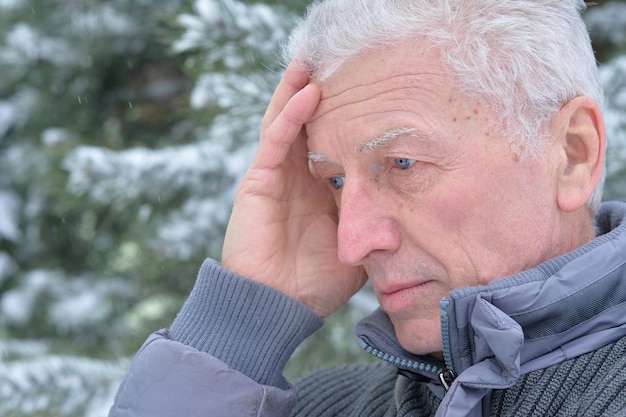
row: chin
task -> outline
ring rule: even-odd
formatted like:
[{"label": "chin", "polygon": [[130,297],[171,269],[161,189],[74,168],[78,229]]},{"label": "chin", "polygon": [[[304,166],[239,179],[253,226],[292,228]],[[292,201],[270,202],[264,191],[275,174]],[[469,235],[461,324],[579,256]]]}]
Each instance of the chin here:
[{"label": "chin", "polygon": [[419,355],[429,355],[441,358],[443,349],[442,343],[441,330],[438,318],[435,323],[431,320],[404,321],[397,323],[392,320],[396,333],[401,346],[406,350],[411,353]]}]

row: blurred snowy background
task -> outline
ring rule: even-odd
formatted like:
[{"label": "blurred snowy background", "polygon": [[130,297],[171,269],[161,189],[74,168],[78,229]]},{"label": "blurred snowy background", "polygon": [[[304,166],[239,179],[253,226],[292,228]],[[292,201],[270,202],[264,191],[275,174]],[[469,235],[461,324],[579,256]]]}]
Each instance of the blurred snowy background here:
[{"label": "blurred snowy background", "polygon": [[[280,76],[279,47],[308,1],[164,0],[0,0],[0,416],[71,416],[104,417],[131,356],[150,332],[170,324],[193,284],[198,266],[207,255],[218,259],[234,187],[254,152],[260,118]],[[626,1],[601,1],[585,15],[593,38],[607,95],[606,118],[609,135],[607,199],[626,199]],[[357,349],[352,324],[374,306],[366,296],[361,296],[329,320],[329,324],[300,350],[287,369],[290,377],[324,364],[369,359]]]}]

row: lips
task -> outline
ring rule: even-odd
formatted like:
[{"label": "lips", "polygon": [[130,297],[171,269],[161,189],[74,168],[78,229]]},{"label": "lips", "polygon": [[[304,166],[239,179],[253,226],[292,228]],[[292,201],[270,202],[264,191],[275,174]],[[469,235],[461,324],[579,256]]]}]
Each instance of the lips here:
[{"label": "lips", "polygon": [[399,314],[410,310],[425,300],[429,289],[433,281],[424,281],[426,282],[409,283],[381,288],[378,288],[374,285],[379,303],[384,312],[390,314]]}]

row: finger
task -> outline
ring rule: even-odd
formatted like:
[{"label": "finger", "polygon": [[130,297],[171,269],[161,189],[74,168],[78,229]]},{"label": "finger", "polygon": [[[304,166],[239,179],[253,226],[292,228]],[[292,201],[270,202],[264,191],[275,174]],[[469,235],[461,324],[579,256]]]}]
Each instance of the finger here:
[{"label": "finger", "polygon": [[308,71],[303,66],[294,60],[287,68],[283,76],[274,93],[263,119],[263,125],[267,126],[271,124],[293,96],[299,91],[307,85],[310,80]]},{"label": "finger", "polygon": [[284,161],[292,145],[303,129],[304,123],[311,118],[319,103],[321,95],[319,88],[315,85],[309,84],[298,92],[289,100],[270,126],[264,131],[253,165],[257,168],[263,169],[276,167]]}]

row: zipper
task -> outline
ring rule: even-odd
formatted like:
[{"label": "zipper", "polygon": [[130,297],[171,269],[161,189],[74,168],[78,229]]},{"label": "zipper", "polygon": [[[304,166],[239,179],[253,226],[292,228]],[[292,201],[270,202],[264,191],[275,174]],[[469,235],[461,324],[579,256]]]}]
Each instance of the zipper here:
[{"label": "zipper", "polygon": [[452,364],[451,353],[448,316],[446,310],[452,300],[444,299],[440,301],[440,311],[444,361],[442,362],[433,358],[425,357],[420,357],[416,360],[399,357],[385,352],[378,349],[371,344],[366,336],[359,336],[359,344],[364,350],[377,358],[386,362],[394,366],[399,369],[398,373],[415,380],[426,382],[426,376],[421,376],[417,373],[425,374],[430,376],[430,381],[441,383],[446,393],[447,393],[456,377]]},{"label": "zipper", "polygon": [[438,375],[439,379],[443,386],[446,394],[449,390],[451,385],[456,377],[456,374],[453,370],[450,339],[448,314],[446,310],[452,300],[447,298],[440,301],[440,309],[441,327],[443,351],[444,361],[446,369],[443,369]]},{"label": "zipper", "polygon": [[446,369],[439,373],[439,379],[442,384],[444,388],[446,394],[449,390],[451,385],[456,377],[456,375],[453,370]]},{"label": "zipper", "polygon": [[398,368],[413,372],[420,372],[430,374],[435,381],[441,373],[445,371],[445,369],[437,365],[438,361],[435,364],[435,360],[431,363],[424,361],[418,361],[400,358],[391,354],[385,353],[370,345],[365,337],[359,337],[359,344],[364,350],[377,358],[389,363]]}]

